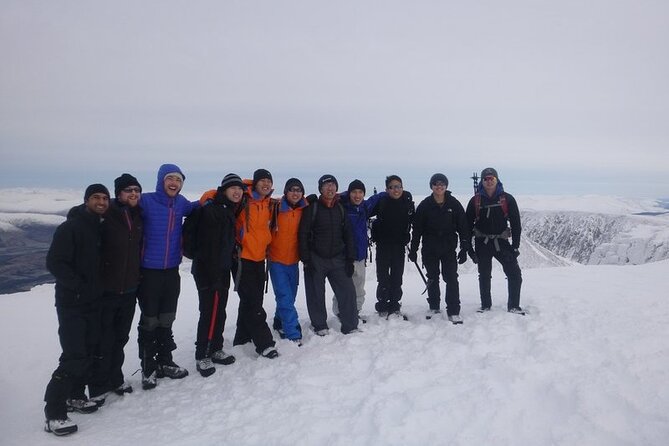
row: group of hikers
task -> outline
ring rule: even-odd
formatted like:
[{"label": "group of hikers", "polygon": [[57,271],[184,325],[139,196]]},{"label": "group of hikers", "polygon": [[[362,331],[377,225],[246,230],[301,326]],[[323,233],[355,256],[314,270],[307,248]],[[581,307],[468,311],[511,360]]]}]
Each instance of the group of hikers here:
[{"label": "group of hikers", "polygon": [[137,299],[141,313],[137,331],[143,390],[155,388],[159,378],[181,379],[189,372],[174,362],[172,353],[176,348],[172,330],[180,289],[179,267],[183,254],[192,259],[192,274],[198,291],[199,311],[195,348],[196,369],[204,378],[214,374],[216,364],[233,364],[236,358],[223,350],[223,333],[230,285],[240,295],[233,346],[252,342],[258,355],[271,359],[279,356],[262,302],[270,280],[277,301],[272,327],[282,338],[301,346],[303,335],[295,305],[299,279],[299,261],[303,263],[303,284],[311,330],[318,336],[329,335],[326,295],[326,279],[334,292],[332,307],[344,335],[359,332],[358,325],[368,320],[362,312],[365,295],[365,269],[374,243],[377,280],[375,311],[380,317],[408,319],[401,311],[402,281],[406,257],[422,272],[417,251],[426,272],[427,320],[441,312],[440,275],[446,283],[445,306],[447,317],[453,324],[462,324],[457,268],[469,258],[478,265],[481,306],[478,312],[490,311],[492,258],[500,262],[508,280],[508,312],[524,314],[519,304],[522,279],[518,259],[521,228],[519,209],[513,196],[505,192],[495,169],[483,169],[476,192],[465,209],[448,189],[448,178],[440,172],[429,178],[431,193],[415,207],[411,193],[403,189],[402,179],[395,174],[385,178],[385,190],[366,198],[366,186],[357,178],[340,194],[337,178],[326,173],[318,181],[318,194],[306,196],[304,186],[298,178],[287,179],[281,198],[272,198],[274,184],[271,172],[259,168],[249,180],[232,173],[226,175],[218,188],[205,192],[198,201],[190,201],[181,194],[186,175],[173,163],[159,167],[155,192],[143,193],[138,179],[126,172],[114,180],[115,199],[102,183],[86,187],[84,203],[69,210],[66,221],[56,229],[45,263],[55,278],[55,297],[62,354],[45,392],[45,431],[64,436],[77,431],[77,426],[68,416],[68,412],[92,413],[100,408],[111,391],[121,396],[134,390],[123,376],[124,348],[128,341]]}]

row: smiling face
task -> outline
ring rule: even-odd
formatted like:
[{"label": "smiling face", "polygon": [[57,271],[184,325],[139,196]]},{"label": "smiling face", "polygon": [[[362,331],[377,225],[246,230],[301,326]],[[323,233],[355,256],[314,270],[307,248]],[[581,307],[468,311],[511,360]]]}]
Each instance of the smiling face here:
[{"label": "smiling face", "polygon": [[361,189],[355,189],[350,191],[349,196],[350,201],[353,205],[358,206],[363,202],[365,194],[363,190]]},{"label": "smiling face", "polygon": [[255,191],[262,196],[266,196],[270,194],[272,189],[273,184],[272,180],[265,178],[258,180],[255,186]]},{"label": "smiling face", "polygon": [[301,188],[298,186],[294,186],[287,190],[285,195],[287,200],[290,205],[294,206],[301,200],[303,196],[303,192]]},{"label": "smiling face", "polygon": [[227,199],[234,203],[238,203],[242,200],[243,191],[242,187],[238,186],[231,186],[227,188],[226,188],[224,192],[225,195]]},{"label": "smiling face", "polygon": [[483,183],[483,188],[485,191],[487,195],[492,197],[496,190],[498,182],[497,178],[495,176],[489,175],[491,176],[487,176],[482,179]]},{"label": "smiling face", "polygon": [[403,187],[401,182],[396,180],[391,180],[387,187],[387,192],[389,196],[393,199],[399,199],[401,196],[403,192]]},{"label": "smiling face", "polygon": [[179,193],[183,186],[183,182],[182,178],[178,175],[167,175],[164,180],[164,189],[167,195],[172,198],[176,197]]},{"label": "smiling face", "polygon": [[124,189],[119,192],[118,199],[121,203],[130,207],[134,207],[138,205],[141,195],[139,186],[130,186]]},{"label": "smiling face", "polygon": [[333,200],[337,192],[337,185],[336,183],[332,181],[325,182],[327,183],[322,184],[320,191],[323,198],[328,201]]},{"label": "smiling face", "polygon": [[99,215],[103,215],[107,210],[109,206],[109,198],[106,194],[102,193],[94,193],[87,199],[85,203],[87,210],[91,212]]}]

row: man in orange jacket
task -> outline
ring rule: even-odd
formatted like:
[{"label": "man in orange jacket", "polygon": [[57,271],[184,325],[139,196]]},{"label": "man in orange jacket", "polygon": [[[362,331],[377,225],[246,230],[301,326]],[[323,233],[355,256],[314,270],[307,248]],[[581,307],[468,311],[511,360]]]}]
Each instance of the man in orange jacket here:
[{"label": "man in orange jacket", "polygon": [[240,299],[236,332],[233,345],[240,345],[253,341],[256,348],[256,352],[264,357],[272,359],[278,356],[272,335],[266,320],[267,314],[263,308],[264,286],[266,276],[265,261],[267,250],[272,238],[270,230],[271,211],[270,207],[273,182],[271,173],[265,169],[259,169],[254,172],[251,188],[246,191],[246,200],[236,220],[236,241],[240,248],[238,263],[233,266],[233,273],[236,279],[236,286]]}]

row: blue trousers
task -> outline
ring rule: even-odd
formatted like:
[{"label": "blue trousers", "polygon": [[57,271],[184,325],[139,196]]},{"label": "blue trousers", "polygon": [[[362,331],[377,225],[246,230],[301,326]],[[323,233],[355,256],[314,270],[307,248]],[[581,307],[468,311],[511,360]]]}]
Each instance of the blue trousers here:
[{"label": "blue trousers", "polygon": [[287,340],[301,339],[302,335],[300,330],[298,313],[295,307],[295,303],[299,281],[299,273],[298,264],[287,265],[276,262],[270,262],[269,267],[269,271],[276,300],[276,308],[275,319],[278,318],[281,322],[281,327]]}]

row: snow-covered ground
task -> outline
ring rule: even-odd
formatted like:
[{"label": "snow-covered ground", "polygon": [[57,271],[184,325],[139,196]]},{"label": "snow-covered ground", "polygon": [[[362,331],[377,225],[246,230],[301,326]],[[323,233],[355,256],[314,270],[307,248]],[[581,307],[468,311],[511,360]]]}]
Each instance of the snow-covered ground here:
[{"label": "snow-covered ground", "polygon": [[[301,348],[277,338],[280,357],[274,360],[258,358],[250,345],[231,348],[238,298],[231,293],[225,347],[237,356],[236,364],[217,367],[217,373],[205,379],[195,372],[193,343],[197,314],[196,292],[186,264],[182,266],[182,293],[174,332],[179,347],[174,358],[192,372],[182,381],[161,380],[155,390],[142,391],[139,380],[135,329],[128,344],[125,371],[136,392],[122,397],[111,396],[106,406],[92,415],[72,414],[80,430],[71,437],[59,439],[42,431],[44,389],[57,362],[59,351],[52,285],[41,285],[30,292],[0,296],[0,358],[0,418],[1,444],[14,445],[78,444],[83,445],[327,445],[664,445],[669,437],[669,308],[665,301],[669,260],[637,266],[577,266],[525,270],[521,304],[531,313],[524,317],[505,312],[505,279],[498,271],[493,278],[493,312],[477,314],[478,298],[476,274],[461,274],[463,326],[455,326],[442,319],[425,321],[426,302],[420,294],[423,287],[415,268],[406,264],[404,308],[411,320],[381,320],[372,315],[361,333],[345,336],[337,331],[338,323],[331,317],[331,335],[321,339],[310,333],[302,288],[297,301],[306,340]],[[373,312],[374,268],[368,268],[366,314]],[[265,305],[270,315],[275,311],[271,287]]]}]

